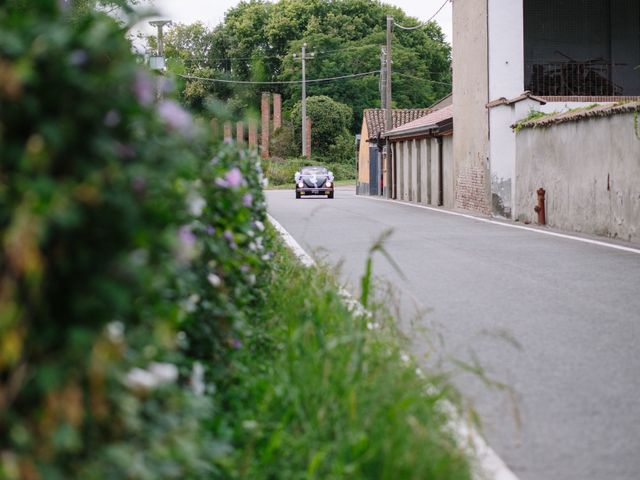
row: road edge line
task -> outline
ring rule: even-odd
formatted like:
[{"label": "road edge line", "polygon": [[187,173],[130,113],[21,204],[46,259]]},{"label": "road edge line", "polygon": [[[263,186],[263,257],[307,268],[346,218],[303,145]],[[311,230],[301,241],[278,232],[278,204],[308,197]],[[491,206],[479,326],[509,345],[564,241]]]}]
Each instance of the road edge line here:
[{"label": "road edge line", "polygon": [[[481,470],[481,476],[477,477],[477,480],[481,480],[485,478],[482,474],[489,475],[495,480],[518,480],[518,478],[492,448],[488,445],[484,439],[476,430],[460,419],[458,412],[452,412],[451,418],[452,426],[461,442],[468,438],[472,445],[471,454],[475,456]],[[278,232],[285,243],[304,266],[308,268],[317,266],[316,261],[306,252],[289,232],[271,215],[267,214],[268,220]],[[342,288],[340,294],[344,297],[349,298],[353,298],[349,292]],[[354,301],[363,308],[355,299]]]},{"label": "road edge line", "polygon": [[571,235],[554,232],[528,227],[521,225],[515,225],[462,213],[403,201],[377,198],[373,197],[354,194],[355,198],[398,204],[416,208],[428,210],[444,214],[466,218],[503,227],[517,229],[576,241],[589,244],[606,247],[623,251],[630,253],[640,254],[640,249],[613,244],[601,241],[578,237]]}]

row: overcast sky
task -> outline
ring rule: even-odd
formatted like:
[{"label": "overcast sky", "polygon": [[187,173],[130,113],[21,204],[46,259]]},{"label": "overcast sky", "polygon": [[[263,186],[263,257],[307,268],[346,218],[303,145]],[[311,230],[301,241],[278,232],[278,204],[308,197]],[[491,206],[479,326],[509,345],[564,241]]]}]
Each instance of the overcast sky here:
[{"label": "overcast sky", "polygon": [[[210,26],[214,26],[222,22],[226,11],[241,2],[238,0],[151,0],[150,2],[162,13],[162,17],[176,22],[189,23],[200,21]],[[407,14],[422,21],[427,21],[442,5],[445,0],[385,0],[382,2],[402,8]],[[451,42],[452,18],[451,1],[444,8],[435,19],[441,26],[449,42]]]}]

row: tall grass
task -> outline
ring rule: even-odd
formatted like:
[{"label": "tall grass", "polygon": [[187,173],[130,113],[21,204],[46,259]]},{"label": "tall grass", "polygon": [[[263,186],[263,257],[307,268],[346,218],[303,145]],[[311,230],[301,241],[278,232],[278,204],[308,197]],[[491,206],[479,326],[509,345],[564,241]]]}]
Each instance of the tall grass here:
[{"label": "tall grass", "polygon": [[263,313],[247,326],[244,344],[235,354],[233,383],[224,393],[228,418],[236,419],[232,427],[237,453],[234,468],[240,478],[307,479],[470,479],[471,475],[467,456],[447,429],[448,418],[441,406],[443,400],[456,402],[457,395],[442,376],[422,373],[403,351],[403,343],[389,318],[381,308],[373,307],[370,314],[351,313],[340,294],[334,277],[324,269],[305,269],[281,246],[277,246],[272,281],[268,290],[269,300]]}]

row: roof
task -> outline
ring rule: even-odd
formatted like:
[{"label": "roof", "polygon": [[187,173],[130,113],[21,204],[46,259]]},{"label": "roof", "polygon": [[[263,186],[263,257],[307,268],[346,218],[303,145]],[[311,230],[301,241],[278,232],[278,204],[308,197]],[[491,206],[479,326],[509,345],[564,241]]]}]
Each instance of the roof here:
[{"label": "roof", "polygon": [[543,105],[547,103],[545,99],[534,95],[530,91],[526,91],[517,97],[511,99],[507,99],[504,97],[494,100],[490,102],[486,105],[487,108],[491,108],[502,105],[511,105],[527,99],[531,100],[536,101]]},{"label": "roof", "polygon": [[394,129],[385,134],[385,136],[392,137],[407,136],[405,135],[425,133],[431,130],[437,129],[445,124],[449,123],[453,118],[453,106],[449,105],[433,112],[425,116]]},{"label": "roof", "polygon": [[[385,131],[385,109],[364,109],[364,120],[367,124],[369,136],[368,140],[374,140],[378,138],[378,135],[383,135]],[[392,109],[392,125],[394,129],[428,114],[433,110],[426,108],[421,109]]]},{"label": "roof", "polygon": [[566,112],[546,115],[539,118],[511,125],[514,129],[544,127],[593,118],[597,118],[608,117],[620,114],[624,114],[640,112],[640,102],[628,102],[628,103],[609,105],[596,105],[578,109],[570,110]]}]

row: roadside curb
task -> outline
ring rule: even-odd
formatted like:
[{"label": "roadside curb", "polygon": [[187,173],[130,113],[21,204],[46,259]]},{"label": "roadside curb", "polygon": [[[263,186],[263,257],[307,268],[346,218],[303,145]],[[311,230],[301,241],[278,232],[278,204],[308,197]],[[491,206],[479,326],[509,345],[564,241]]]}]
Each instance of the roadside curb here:
[{"label": "roadside curb", "polygon": [[420,209],[432,211],[447,215],[462,217],[480,222],[487,223],[507,228],[529,231],[534,233],[566,239],[588,244],[610,248],[631,253],[640,254],[640,248],[628,247],[609,242],[580,237],[574,235],[561,233],[537,227],[531,227],[515,224],[465,213],[458,212],[441,208],[432,207],[399,200],[387,199],[361,195],[355,195],[355,197],[367,200],[382,202],[386,202],[390,204],[397,204]]},{"label": "roadside curb", "polygon": [[[451,421],[451,429],[460,442],[469,444],[470,456],[475,457],[479,471],[474,471],[474,479],[479,480],[519,480],[517,476],[509,469],[505,463],[474,428],[466,422],[462,421],[454,407],[448,403],[443,407],[448,411]],[[278,232],[285,243],[306,268],[317,267],[316,261],[308,254],[285,228],[271,215],[267,214],[268,220]],[[355,306],[354,310],[367,313],[363,306],[345,289],[341,288],[340,293],[346,301]]]}]

